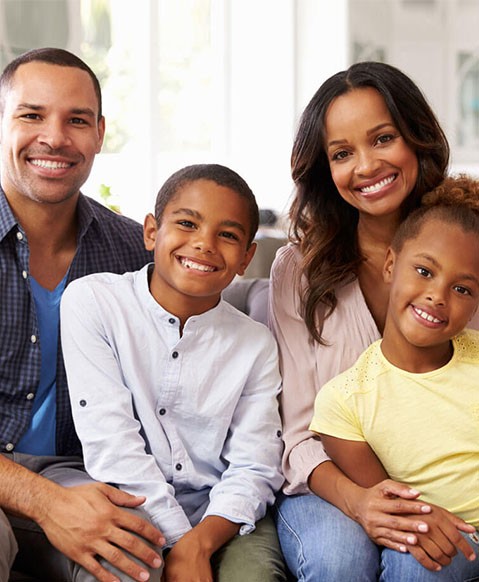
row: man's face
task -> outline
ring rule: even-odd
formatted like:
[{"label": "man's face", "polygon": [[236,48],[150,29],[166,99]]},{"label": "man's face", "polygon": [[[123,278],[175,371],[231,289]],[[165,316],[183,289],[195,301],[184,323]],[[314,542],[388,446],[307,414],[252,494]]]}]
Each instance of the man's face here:
[{"label": "man's face", "polygon": [[5,89],[3,96],[3,110],[0,121],[0,181],[8,199],[14,206],[32,201],[47,204],[57,204],[76,196],[89,175],[95,155],[101,150],[104,134],[104,119],[98,120],[98,102],[92,82],[87,72],[80,69],[37,62],[32,62],[19,66],[10,86]]}]

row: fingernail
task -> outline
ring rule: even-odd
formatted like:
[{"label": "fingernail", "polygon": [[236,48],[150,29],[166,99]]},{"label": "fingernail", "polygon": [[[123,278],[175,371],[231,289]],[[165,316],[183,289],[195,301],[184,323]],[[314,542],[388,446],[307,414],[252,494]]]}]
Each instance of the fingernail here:
[{"label": "fingernail", "polygon": [[428,531],[428,527],[427,524],[419,524],[418,527],[418,531],[422,532],[424,533]]},{"label": "fingernail", "polygon": [[400,552],[405,553],[407,552],[407,550],[406,546],[400,546],[399,548]]},{"label": "fingernail", "polygon": [[158,558],[155,558],[153,562],[153,567],[155,568],[159,568],[162,564],[162,560]]},{"label": "fingernail", "polygon": [[441,571],[442,569],[442,568],[439,564],[435,569],[435,571]]},{"label": "fingernail", "polygon": [[416,539],[415,536],[407,536],[407,540],[408,544],[413,545],[416,543]]},{"label": "fingernail", "polygon": [[409,492],[414,495],[416,495],[421,494],[419,493],[421,492],[416,489],[412,488],[408,490],[410,491]]},{"label": "fingernail", "polygon": [[430,513],[431,511],[431,507],[427,505],[423,505],[422,507],[421,505],[421,511],[424,513]]},{"label": "fingernail", "polygon": [[148,572],[144,571],[143,570],[140,574],[140,579],[145,581],[149,580],[150,576]]}]

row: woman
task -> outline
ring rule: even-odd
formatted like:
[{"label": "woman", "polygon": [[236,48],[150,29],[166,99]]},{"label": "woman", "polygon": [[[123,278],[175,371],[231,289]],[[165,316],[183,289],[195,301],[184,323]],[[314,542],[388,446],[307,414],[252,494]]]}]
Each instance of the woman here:
[{"label": "woman", "polygon": [[283,378],[282,408],[285,448],[283,466],[286,482],[277,504],[277,525],[283,552],[289,567],[299,580],[335,582],[341,580],[377,580],[381,566],[380,544],[401,551],[409,551],[430,571],[447,564],[458,550],[465,550],[456,527],[462,523],[415,500],[419,493],[388,480],[370,489],[363,489],[349,480],[329,461],[318,438],[308,431],[315,395],[324,383],[353,364],[364,349],[382,335],[389,292],[381,277],[385,254],[399,221],[412,209],[419,205],[422,195],[439,184],[446,174],[449,156],[448,143],[433,113],[417,86],[399,70],[385,63],[361,62],[325,81],[303,112],[292,153],[292,174],[297,191],[290,211],[292,243],[278,252],[271,273],[270,321],[279,345]]}]

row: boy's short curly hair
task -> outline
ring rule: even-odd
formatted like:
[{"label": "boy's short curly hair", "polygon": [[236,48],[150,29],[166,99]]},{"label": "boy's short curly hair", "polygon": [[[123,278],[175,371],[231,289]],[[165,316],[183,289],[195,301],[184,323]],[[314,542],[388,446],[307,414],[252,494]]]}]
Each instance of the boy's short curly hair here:
[{"label": "boy's short curly hair", "polygon": [[447,177],[438,187],[422,196],[421,206],[410,214],[398,228],[391,244],[392,249],[396,252],[400,252],[406,241],[417,237],[425,222],[433,219],[437,219],[449,224],[458,226],[466,232],[476,232],[479,236],[479,180],[473,178],[464,174],[460,174],[456,176]]},{"label": "boy's short curly hair", "polygon": [[252,191],[246,182],[241,176],[231,169],[225,166],[218,164],[197,164],[184,167],[171,175],[164,183],[160,189],[157,196],[155,206],[155,218],[158,226],[160,226],[165,207],[186,184],[199,180],[208,180],[213,182],[220,186],[228,188],[237,193],[240,197],[244,198],[248,206],[249,222],[249,228],[248,247],[250,246],[257,232],[259,221],[259,212],[256,200]]}]

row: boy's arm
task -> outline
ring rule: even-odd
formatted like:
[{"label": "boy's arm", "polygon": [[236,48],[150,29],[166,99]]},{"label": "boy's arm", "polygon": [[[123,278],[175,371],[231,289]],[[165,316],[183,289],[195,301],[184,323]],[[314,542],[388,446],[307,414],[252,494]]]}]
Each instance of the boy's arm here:
[{"label": "boy's arm", "polygon": [[249,343],[250,349],[255,356],[242,393],[236,405],[222,452],[227,468],[223,473],[220,481],[213,486],[210,493],[210,501],[204,516],[220,516],[232,522],[241,524],[240,535],[253,531],[255,522],[264,516],[267,506],[274,503],[275,493],[281,486],[284,479],[280,470],[281,455],[283,448],[281,437],[281,423],[279,415],[277,397],[281,388],[276,345],[270,333],[265,327],[261,326]]},{"label": "boy's arm", "polygon": [[240,525],[218,516],[208,516],[180,539],[167,555],[163,577],[166,582],[211,582],[213,578],[210,560],[214,553],[238,533]]},{"label": "boy's arm", "polygon": [[174,543],[191,528],[191,524],[175,497],[174,488],[169,484],[155,459],[146,450],[146,444],[141,432],[141,425],[135,415],[132,393],[126,383],[120,361],[121,354],[115,352],[114,345],[123,345],[123,337],[111,337],[105,328],[115,316],[115,304],[109,304],[110,313],[103,313],[94,292],[102,293],[88,281],[80,279],[71,283],[64,293],[61,305],[61,338],[75,427],[82,444],[86,469],[93,478],[102,482],[117,484],[120,488],[132,494],[146,497],[145,508],[153,524],[161,530],[168,546]]}]

